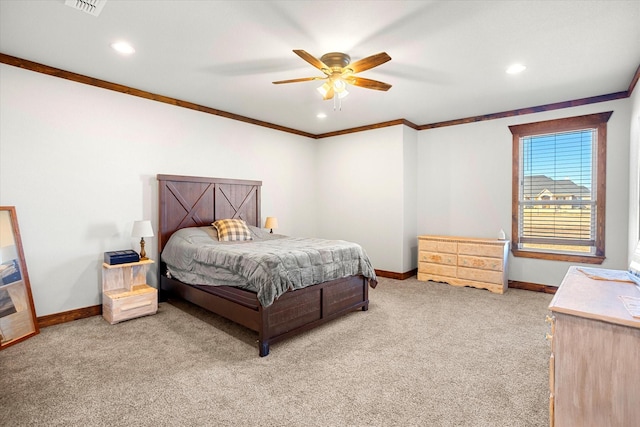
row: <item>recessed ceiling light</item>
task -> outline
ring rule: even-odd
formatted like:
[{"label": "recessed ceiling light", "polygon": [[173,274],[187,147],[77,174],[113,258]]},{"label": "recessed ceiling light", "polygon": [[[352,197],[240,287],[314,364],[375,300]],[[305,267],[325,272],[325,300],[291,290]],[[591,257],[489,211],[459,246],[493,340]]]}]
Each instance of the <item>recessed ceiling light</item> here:
[{"label": "recessed ceiling light", "polygon": [[509,66],[506,71],[509,74],[516,74],[520,73],[526,69],[526,66],[525,66],[521,64],[514,64],[510,66]]},{"label": "recessed ceiling light", "polygon": [[328,116],[324,113],[318,113],[316,117],[320,119],[323,119],[327,117]]},{"label": "recessed ceiling light", "polygon": [[123,41],[118,41],[120,42],[115,42],[111,44],[111,47],[118,52],[125,55],[129,55],[134,53],[135,49],[128,43]]}]

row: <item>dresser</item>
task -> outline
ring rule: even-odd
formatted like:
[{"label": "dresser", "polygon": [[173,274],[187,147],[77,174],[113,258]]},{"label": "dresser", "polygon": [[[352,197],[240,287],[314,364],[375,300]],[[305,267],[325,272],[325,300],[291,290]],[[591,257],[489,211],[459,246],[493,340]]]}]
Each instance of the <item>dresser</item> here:
[{"label": "dresser", "polygon": [[427,281],[444,282],[454,286],[468,286],[485,289],[497,293],[504,293],[508,286],[508,276],[507,263],[509,247],[509,240],[507,240],[424,235],[420,235],[418,239],[418,280]]},{"label": "dresser", "polygon": [[[640,319],[632,317],[623,304],[621,296],[640,298],[640,291],[633,283],[597,279],[588,276],[585,272],[594,270],[573,266],[569,270],[549,306],[551,314],[546,320],[551,324],[549,338],[551,342],[551,349],[549,377],[550,398],[549,403],[551,427],[571,427],[575,426],[590,427],[627,427],[640,425]],[[624,272],[620,272],[619,277],[624,277]]]}]

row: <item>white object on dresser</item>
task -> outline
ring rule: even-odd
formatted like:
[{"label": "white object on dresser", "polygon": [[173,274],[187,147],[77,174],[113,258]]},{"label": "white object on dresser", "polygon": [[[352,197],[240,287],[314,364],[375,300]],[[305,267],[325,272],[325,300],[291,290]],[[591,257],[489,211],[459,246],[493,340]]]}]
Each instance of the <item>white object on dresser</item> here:
[{"label": "white object on dresser", "polygon": [[112,324],[138,317],[156,313],[158,304],[157,290],[146,283],[146,275],[148,268],[154,261],[148,260],[114,265],[103,263],[102,268],[102,289],[103,317]]},{"label": "white object on dresser", "polygon": [[445,282],[455,286],[468,286],[485,289],[500,294],[504,293],[508,286],[508,276],[507,264],[509,245],[508,240],[423,235],[418,237],[419,241],[418,268],[418,280],[427,281]]}]

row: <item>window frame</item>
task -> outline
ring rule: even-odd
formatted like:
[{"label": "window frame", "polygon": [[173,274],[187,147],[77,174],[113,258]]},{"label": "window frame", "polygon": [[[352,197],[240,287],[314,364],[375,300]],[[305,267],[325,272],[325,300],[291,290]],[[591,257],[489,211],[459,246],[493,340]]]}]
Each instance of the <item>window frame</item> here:
[{"label": "window frame", "polygon": [[[519,257],[561,261],[595,264],[601,264],[605,259],[605,230],[606,208],[606,153],[607,123],[613,111],[601,113],[509,126],[512,136],[512,241],[511,250],[514,256]],[[596,182],[595,195],[596,199],[595,244],[595,254],[574,254],[547,251],[543,249],[519,249],[520,238],[519,233],[520,215],[519,210],[520,150],[520,139],[525,137],[583,130],[596,128],[597,134],[597,140],[594,145],[596,156],[595,164],[591,164],[596,172]]]}]

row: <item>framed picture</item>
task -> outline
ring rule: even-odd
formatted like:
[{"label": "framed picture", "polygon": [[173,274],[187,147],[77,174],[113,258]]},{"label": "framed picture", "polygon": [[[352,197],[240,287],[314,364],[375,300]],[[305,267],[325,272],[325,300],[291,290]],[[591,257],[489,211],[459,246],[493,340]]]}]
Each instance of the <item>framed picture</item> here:
[{"label": "framed picture", "polygon": [[0,206],[0,350],[39,333],[29,279],[24,256],[15,207],[11,206]]}]

